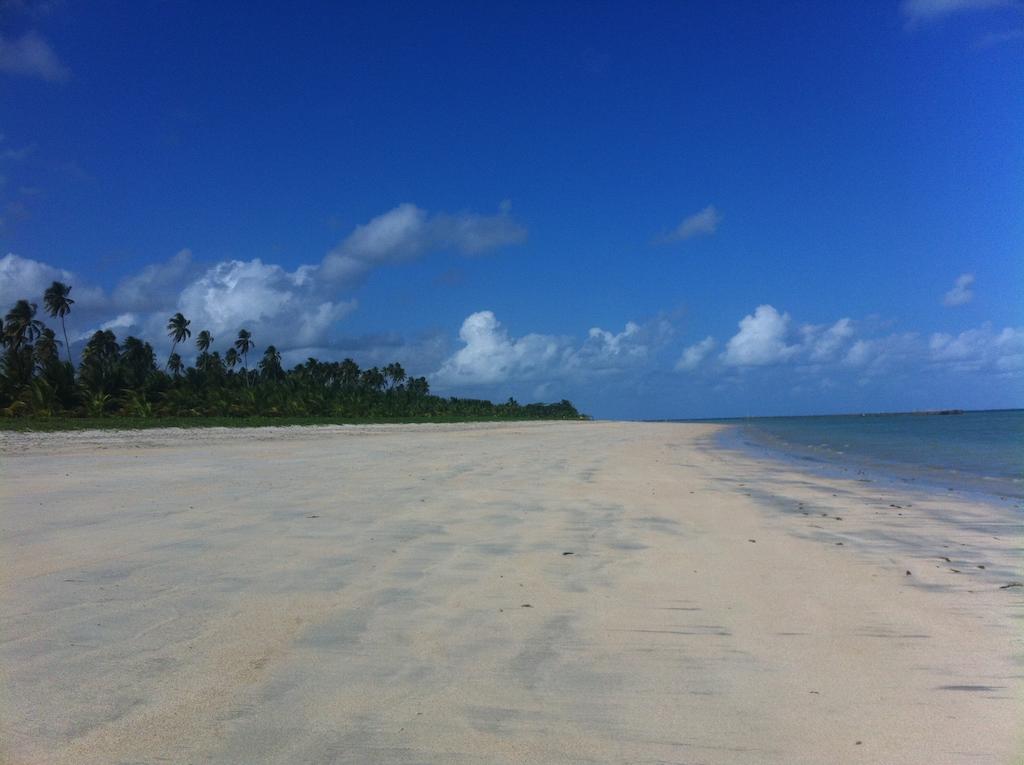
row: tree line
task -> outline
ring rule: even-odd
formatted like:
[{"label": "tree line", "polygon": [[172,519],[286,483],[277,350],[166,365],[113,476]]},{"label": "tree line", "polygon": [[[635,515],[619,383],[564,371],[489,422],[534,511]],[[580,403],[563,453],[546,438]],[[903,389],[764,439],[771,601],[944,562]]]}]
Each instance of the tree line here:
[{"label": "tree line", "polygon": [[74,305],[71,286],[55,280],[43,295],[43,309],[52,319],[58,319],[63,340],[38,317],[38,305],[25,299],[17,301],[0,322],[0,341],[4,350],[0,363],[0,414],[9,417],[131,417],[135,418],[184,417],[317,417],[347,419],[454,418],[576,419],[581,416],[570,402],[521,404],[510,398],[506,403],[431,395],[426,377],[409,377],[400,363],[362,369],[352,360],[324,362],[311,357],[286,371],[279,351],[271,344],[256,358],[255,338],[243,327],[222,352],[214,348],[215,338],[205,329],[195,334],[195,366],[187,366],[178,350],[192,340],[191,321],[178,311],[166,323],[170,349],[162,366],[151,344],[132,335],[119,342],[113,330],[96,330],[86,342],[77,369],[72,360],[65,320]]}]

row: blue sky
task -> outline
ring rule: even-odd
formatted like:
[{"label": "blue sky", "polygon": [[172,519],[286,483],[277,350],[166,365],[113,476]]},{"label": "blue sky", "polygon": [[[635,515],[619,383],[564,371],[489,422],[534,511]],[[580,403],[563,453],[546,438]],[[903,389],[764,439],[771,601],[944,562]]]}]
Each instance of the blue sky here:
[{"label": "blue sky", "polygon": [[225,347],[243,325],[285,352],[286,361],[351,356],[365,366],[397,359],[441,393],[527,400],[568,398],[602,417],[685,417],[1024,405],[1024,4],[1007,0],[923,0],[864,3],[733,3],[299,4],[284,11],[249,3],[80,3],[7,1],[0,10],[0,302],[33,298],[55,277],[74,283],[70,331],[81,339],[100,326],[144,337],[166,353],[165,319],[179,309]]}]

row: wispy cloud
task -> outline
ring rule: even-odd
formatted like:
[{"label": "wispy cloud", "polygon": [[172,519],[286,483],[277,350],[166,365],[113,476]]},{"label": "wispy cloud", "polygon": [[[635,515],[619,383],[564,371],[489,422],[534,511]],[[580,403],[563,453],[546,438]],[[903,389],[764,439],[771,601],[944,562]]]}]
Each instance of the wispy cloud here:
[{"label": "wispy cloud", "polygon": [[974,275],[970,273],[965,273],[957,277],[952,288],[944,294],[943,304],[948,307],[954,307],[966,304],[972,300],[974,296],[972,287],[975,281]]},{"label": "wispy cloud", "polygon": [[1001,32],[991,33],[984,36],[978,41],[978,48],[985,48],[1015,41],[1024,41],[1024,28],[1017,28]]},{"label": "wispy cloud", "polygon": [[658,241],[662,243],[667,243],[683,241],[698,236],[707,236],[715,234],[723,218],[714,205],[709,205],[700,211],[688,216],[670,232],[660,237]]},{"label": "wispy cloud", "polygon": [[503,204],[499,214],[485,215],[474,213],[440,213],[432,215],[413,204],[404,203],[360,225],[324,258],[321,268],[322,277],[339,283],[354,284],[376,266],[413,260],[429,252],[448,249],[471,255],[524,241],[527,235],[526,229],[512,218],[507,204]]},{"label": "wispy cloud", "polygon": [[709,336],[698,343],[692,345],[685,348],[682,354],[675,364],[676,371],[694,371],[715,347],[716,343],[713,337]]},{"label": "wispy cloud", "polygon": [[903,0],[900,6],[901,13],[909,26],[941,19],[959,13],[1011,6],[1016,5],[1015,0]]},{"label": "wispy cloud", "polygon": [[21,76],[34,77],[52,82],[63,82],[70,78],[70,70],[62,63],[49,43],[37,33],[30,31],[18,38],[11,38],[0,34],[0,72]]}]

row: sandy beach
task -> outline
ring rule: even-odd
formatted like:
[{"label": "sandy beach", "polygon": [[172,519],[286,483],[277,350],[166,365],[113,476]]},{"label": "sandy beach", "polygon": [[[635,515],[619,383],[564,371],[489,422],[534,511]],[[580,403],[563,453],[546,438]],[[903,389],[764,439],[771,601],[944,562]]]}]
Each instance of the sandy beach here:
[{"label": "sandy beach", "polygon": [[950,491],[898,488],[856,477],[834,480],[714,447],[711,424],[550,423],[26,434],[0,433],[0,761],[11,763],[1015,763],[1021,761],[1024,587],[1020,587],[1021,511]]}]

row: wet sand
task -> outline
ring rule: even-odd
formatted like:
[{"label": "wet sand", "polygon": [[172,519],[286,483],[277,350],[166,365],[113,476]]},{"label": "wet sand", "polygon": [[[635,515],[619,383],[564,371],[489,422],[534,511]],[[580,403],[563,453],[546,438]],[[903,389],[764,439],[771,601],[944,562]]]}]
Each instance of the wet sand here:
[{"label": "wet sand", "polygon": [[0,435],[0,761],[11,763],[209,762],[214,763],[1012,763],[1021,761],[1024,586],[1019,566],[1022,539],[1019,508],[987,505],[968,496],[803,475],[790,467],[712,448],[713,425],[531,422],[506,425],[352,427]]}]

